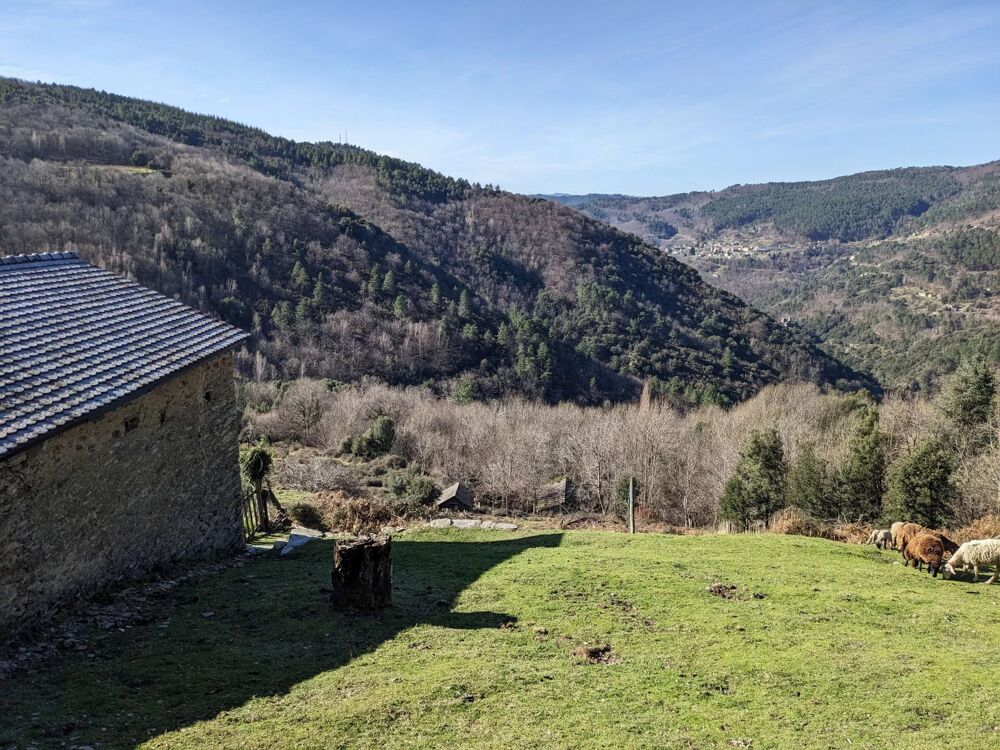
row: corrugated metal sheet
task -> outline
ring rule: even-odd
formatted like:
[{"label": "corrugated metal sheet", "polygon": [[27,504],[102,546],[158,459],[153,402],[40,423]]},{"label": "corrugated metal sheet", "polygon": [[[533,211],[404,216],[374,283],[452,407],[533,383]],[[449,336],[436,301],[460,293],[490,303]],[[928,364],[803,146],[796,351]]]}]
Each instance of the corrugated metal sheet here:
[{"label": "corrugated metal sheet", "polygon": [[215,320],[165,296],[86,263],[73,252],[0,257],[0,456],[17,451],[53,432],[135,396],[176,373],[239,344],[248,337],[243,331]]}]

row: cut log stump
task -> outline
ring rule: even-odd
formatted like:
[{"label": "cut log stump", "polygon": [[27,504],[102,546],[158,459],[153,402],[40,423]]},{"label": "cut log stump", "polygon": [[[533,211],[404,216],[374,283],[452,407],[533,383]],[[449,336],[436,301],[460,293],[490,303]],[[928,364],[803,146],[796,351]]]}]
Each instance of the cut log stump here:
[{"label": "cut log stump", "polygon": [[363,536],[356,540],[336,543],[334,551],[332,573],[332,599],[335,606],[341,608],[375,609],[392,605],[391,536],[382,538]]}]

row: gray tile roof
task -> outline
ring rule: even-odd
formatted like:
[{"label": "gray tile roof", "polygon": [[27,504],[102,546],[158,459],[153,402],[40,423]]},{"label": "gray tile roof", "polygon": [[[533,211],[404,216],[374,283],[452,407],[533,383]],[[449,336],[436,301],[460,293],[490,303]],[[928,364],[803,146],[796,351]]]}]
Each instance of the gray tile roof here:
[{"label": "gray tile roof", "polygon": [[176,373],[241,343],[248,335],[169,298],[86,263],[74,253],[49,253],[34,255],[0,257],[0,457],[11,454],[55,432],[137,396]]}]

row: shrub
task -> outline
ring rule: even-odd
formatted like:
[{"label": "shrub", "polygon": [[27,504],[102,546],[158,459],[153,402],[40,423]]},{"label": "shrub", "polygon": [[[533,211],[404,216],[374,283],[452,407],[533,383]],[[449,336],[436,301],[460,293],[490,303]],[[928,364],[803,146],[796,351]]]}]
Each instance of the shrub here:
[{"label": "shrub", "polygon": [[375,458],[389,452],[395,439],[395,424],[391,418],[383,415],[376,419],[371,429],[354,439],[351,444],[351,452],[358,457],[370,459]]},{"label": "shrub", "polygon": [[410,497],[383,499],[360,496],[350,496],[342,492],[321,492],[311,498],[289,508],[289,512],[294,521],[300,525],[325,531],[341,531],[355,534],[364,533],[377,533],[385,526],[408,520],[426,517],[429,510]]},{"label": "shrub", "polygon": [[388,473],[383,481],[383,485],[392,495],[401,500],[405,500],[417,506],[427,505],[434,501],[440,493],[440,488],[431,478],[412,471],[396,471]]},{"label": "shrub", "polygon": [[387,474],[383,481],[383,485],[388,492],[397,497],[402,497],[406,492],[407,487],[411,479],[411,475],[406,472],[393,471]]},{"label": "shrub", "polygon": [[243,476],[250,485],[258,487],[262,484],[271,470],[273,462],[273,456],[265,442],[262,440],[255,445],[243,448],[240,452],[240,466]]},{"label": "shrub", "polygon": [[319,458],[315,458],[304,462],[284,461],[280,463],[274,474],[275,483],[282,487],[312,492],[331,491],[339,491],[349,495],[358,495],[362,491],[359,482],[351,471],[334,460]]},{"label": "shrub", "polygon": [[382,476],[391,471],[405,469],[407,464],[406,459],[400,456],[392,454],[388,454],[372,460],[366,468],[366,471],[373,476]]},{"label": "shrub", "polygon": [[617,515],[622,519],[628,521],[629,497],[630,481],[632,487],[633,499],[638,511],[638,507],[640,494],[639,489],[639,482],[631,475],[625,474],[619,477],[616,487],[615,496],[617,503]]},{"label": "shrub", "polygon": [[406,499],[422,506],[431,504],[440,495],[440,488],[430,477],[419,475],[414,477],[409,483],[406,490]]}]

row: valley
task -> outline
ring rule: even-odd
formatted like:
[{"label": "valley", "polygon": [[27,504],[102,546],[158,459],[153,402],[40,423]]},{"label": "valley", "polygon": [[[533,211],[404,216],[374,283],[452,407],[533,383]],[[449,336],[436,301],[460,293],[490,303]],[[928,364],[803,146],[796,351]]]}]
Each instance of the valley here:
[{"label": "valley", "polygon": [[907,169],[862,174],[814,183],[734,186],[715,193],[696,193],[656,198],[617,196],[558,196],[554,199],[647,239],[672,257],[696,268],[707,282],[736,294],[786,324],[798,326],[822,342],[825,350],[854,367],[873,373],[886,389],[933,390],[942,376],[952,371],[963,356],[982,352],[992,361],[1000,361],[1000,302],[996,298],[1000,280],[1000,162],[972,167]]},{"label": "valley", "polygon": [[253,346],[238,359],[243,375],[257,379],[319,377],[347,383],[371,377],[395,385],[427,385],[443,395],[482,400],[518,395],[547,402],[566,400],[594,404],[634,399],[648,382],[656,394],[680,405],[732,404],[782,380],[802,380],[845,389],[878,389],[877,382],[821,351],[812,337],[778,323],[642,240],[555,203],[450,178],[413,164],[340,143],[296,143],[247,126],[162,105],[91,90],[0,80],[0,254],[69,251],[251,331]]}]

